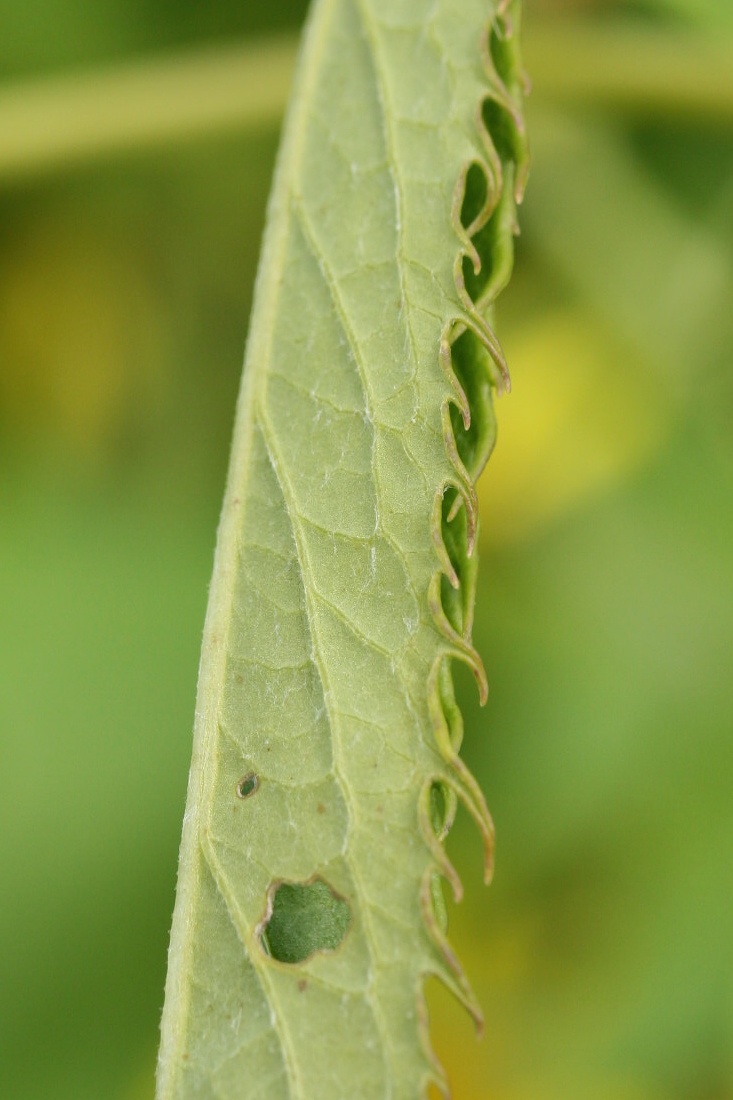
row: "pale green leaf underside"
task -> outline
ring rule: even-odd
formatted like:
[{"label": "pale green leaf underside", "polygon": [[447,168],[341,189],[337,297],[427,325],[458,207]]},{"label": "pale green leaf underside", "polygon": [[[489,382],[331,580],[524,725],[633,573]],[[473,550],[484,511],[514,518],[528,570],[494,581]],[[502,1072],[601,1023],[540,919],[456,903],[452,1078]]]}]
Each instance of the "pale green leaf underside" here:
[{"label": "pale green leaf underside", "polygon": [[[463,288],[461,257],[471,246],[458,218],[465,172],[477,163],[488,182],[486,202],[478,201],[474,231],[494,212],[484,232],[494,278],[475,292],[488,303],[508,273],[514,202],[509,147],[520,139],[508,123],[495,151],[480,127],[481,102],[509,94],[479,46],[493,10],[481,0],[318,0],[311,15],[268,218],[206,626],[158,1077],[158,1100],[200,1098],[409,1100],[437,1075],[427,1047],[420,989],[425,974],[438,973],[468,1001],[470,995],[442,937],[432,898],[437,870],[451,876],[433,829],[450,823],[456,797],[463,798],[490,842],[490,826],[480,794],[456,757],[460,723],[452,701],[447,662],[460,656],[481,671],[469,642],[474,561],[469,555],[475,504],[470,480],[491,444],[490,381],[498,372],[477,344],[462,355],[475,426],[456,444],[450,406],[467,402],[450,367],[450,341],[473,330],[498,358],[493,340]],[[269,957],[259,939],[276,883],[307,883],[319,878],[348,903],[351,917],[345,937],[336,951],[317,951],[295,966]],[[464,502],[454,519],[441,523],[441,500],[446,492]],[[255,791],[239,798],[237,784],[250,773],[259,779]],[[430,811],[430,791],[439,783],[444,811]],[[459,584],[458,595],[440,595],[446,572]],[[513,57],[497,38],[494,58],[509,65]]]}]

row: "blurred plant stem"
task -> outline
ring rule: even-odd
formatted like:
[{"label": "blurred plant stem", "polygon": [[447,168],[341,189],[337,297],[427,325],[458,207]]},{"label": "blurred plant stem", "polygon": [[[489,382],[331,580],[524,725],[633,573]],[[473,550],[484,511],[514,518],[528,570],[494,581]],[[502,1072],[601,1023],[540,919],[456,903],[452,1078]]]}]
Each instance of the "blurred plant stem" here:
[{"label": "blurred plant stem", "polygon": [[638,115],[654,116],[662,114],[694,116],[705,116],[708,120],[729,123],[733,117],[733,40],[722,35],[696,34],[685,28],[665,30],[631,21],[614,22],[579,18],[527,19],[524,37],[524,57],[534,87],[543,99],[566,102],[578,106],[601,106]]},{"label": "blurred plant stem", "polygon": [[[528,203],[523,223],[544,255],[606,323],[630,342],[647,361],[655,366],[666,389],[687,400],[692,385],[699,394],[701,384],[709,385],[714,372],[727,369],[727,361],[719,367],[722,324],[733,292],[733,263],[720,226],[690,216],[672,194],[662,189],[639,161],[619,127],[599,126],[594,116],[573,118],[563,111],[535,108],[532,117],[533,148],[536,168],[533,178],[533,202]],[[603,182],[603,205],[588,184],[589,177]]]},{"label": "blurred plant stem", "polygon": [[221,47],[173,57],[162,57],[120,65],[106,71],[53,78],[6,86],[0,90],[0,181],[31,176],[124,151],[159,146],[213,132],[278,124],[287,100],[296,51],[296,40],[286,37],[242,45]]},{"label": "blurred plant stem", "polygon": [[[28,177],[111,154],[184,140],[204,133],[277,124],[286,103],[296,50],[295,40],[287,37],[208,50],[193,54],[135,62],[106,71],[7,85],[0,92],[0,182]],[[527,21],[524,43],[526,61],[539,99],[612,108],[640,115],[697,115],[716,122],[730,122],[733,116],[733,41],[651,28],[629,22],[601,23],[585,18],[534,18]]]}]

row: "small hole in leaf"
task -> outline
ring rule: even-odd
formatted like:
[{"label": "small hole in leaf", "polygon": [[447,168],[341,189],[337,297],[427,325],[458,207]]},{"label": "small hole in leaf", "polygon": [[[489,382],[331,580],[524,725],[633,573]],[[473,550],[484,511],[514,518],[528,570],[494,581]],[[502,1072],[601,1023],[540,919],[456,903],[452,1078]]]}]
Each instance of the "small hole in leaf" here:
[{"label": "small hole in leaf", "polygon": [[256,792],[259,786],[259,778],[254,772],[248,773],[239,780],[236,788],[238,797],[245,800]]},{"label": "small hole in leaf", "polygon": [[322,879],[317,878],[307,883],[279,883],[271,894],[271,910],[269,918],[261,933],[261,945],[271,957],[281,962],[293,964],[302,962],[318,951],[334,951],[341,943],[347,931],[351,918],[349,904]]}]

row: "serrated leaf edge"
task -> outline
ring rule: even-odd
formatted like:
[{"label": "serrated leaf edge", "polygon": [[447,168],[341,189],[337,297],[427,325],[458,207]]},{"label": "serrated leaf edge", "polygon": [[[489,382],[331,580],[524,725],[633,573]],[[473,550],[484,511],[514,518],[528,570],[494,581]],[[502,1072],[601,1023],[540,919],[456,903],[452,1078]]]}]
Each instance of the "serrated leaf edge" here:
[{"label": "serrated leaf edge", "polygon": [[[489,279],[486,289],[476,301],[470,297],[463,274],[464,258],[470,261],[475,272],[492,269],[492,256],[480,254],[473,239],[497,209],[505,188],[511,186],[514,207],[522,201],[528,170],[528,149],[520,96],[529,89],[518,47],[518,5],[516,0],[502,0],[481,37],[480,52],[488,89],[476,109],[475,119],[485,156],[465,164],[456,183],[450,219],[459,242],[454,265],[454,281],[463,309],[445,322],[441,337],[439,359],[453,391],[441,409],[445,446],[454,470],[454,479],[437,487],[433,512],[433,536],[440,564],[431,581],[427,599],[434,621],[447,643],[436,656],[427,682],[428,706],[437,747],[453,774],[448,780],[444,773],[426,780],[419,795],[418,818],[423,836],[436,864],[426,872],[421,886],[420,904],[426,929],[449,969],[436,974],[472,1015],[479,1033],[483,1027],[483,1013],[436,914],[432,888],[435,874],[446,880],[457,903],[464,893],[458,874],[445,851],[444,840],[454,816],[456,801],[462,802],[480,831],[484,853],[484,880],[488,885],[493,875],[495,829],[480,786],[457,752],[439,683],[445,673],[452,683],[451,661],[463,661],[475,674],[482,705],[489,691],[482,661],[471,640],[471,614],[467,615],[463,633],[458,633],[449,621],[441,599],[442,576],[456,589],[462,583],[470,585],[466,604],[471,610],[474,602],[475,569],[461,582],[445,544],[443,521],[443,499],[450,486],[458,491],[447,522],[451,522],[462,505],[466,511],[466,558],[475,554],[478,528],[478,507],[475,485],[488,456],[474,469],[468,470],[461,459],[450,412],[451,403],[458,408],[466,431],[482,409],[472,407],[453,367],[452,346],[463,331],[470,330],[487,351],[492,368],[490,382],[498,394],[510,391],[509,370],[498,340],[485,316],[507,279],[508,271],[499,279]],[[484,103],[490,99],[503,109],[513,128],[515,156],[511,171],[503,163],[484,119]],[[428,1014],[423,982],[418,994],[418,1016],[422,1045],[432,1071],[423,1083],[422,1097],[433,1083],[446,1098],[450,1096],[447,1079],[431,1045]],[[487,194],[482,208],[467,227],[460,219],[470,165],[475,164],[483,171]],[[430,795],[434,782],[449,787],[455,805],[446,813],[446,824],[437,836],[430,810]],[[507,47],[511,59],[510,82],[501,79],[491,58],[490,37],[493,33]],[[512,218],[511,233],[518,233],[516,218]]]}]

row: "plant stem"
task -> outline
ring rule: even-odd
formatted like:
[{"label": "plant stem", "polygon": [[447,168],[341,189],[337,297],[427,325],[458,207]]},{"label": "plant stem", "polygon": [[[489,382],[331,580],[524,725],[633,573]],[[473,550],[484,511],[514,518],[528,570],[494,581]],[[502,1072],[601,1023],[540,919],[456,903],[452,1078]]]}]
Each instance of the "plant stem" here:
[{"label": "plant stem", "polygon": [[177,142],[219,131],[278,125],[287,101],[297,45],[296,40],[286,37],[160,59],[130,63],[106,71],[59,77],[5,86],[0,92],[0,177],[2,181],[22,179],[114,154]]},{"label": "plant stem", "polygon": [[684,115],[704,118],[708,122],[730,123],[733,118],[733,41],[724,37],[712,38],[698,33],[663,30],[647,25],[593,21],[586,19],[526,20],[523,50],[537,99],[559,101],[577,106],[590,105],[606,107],[639,115]]}]

